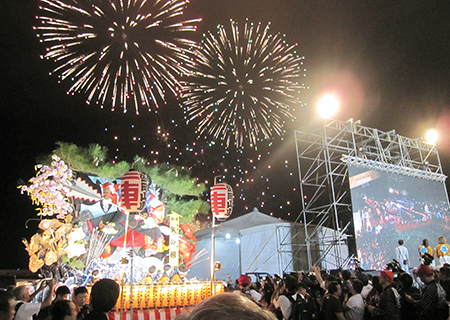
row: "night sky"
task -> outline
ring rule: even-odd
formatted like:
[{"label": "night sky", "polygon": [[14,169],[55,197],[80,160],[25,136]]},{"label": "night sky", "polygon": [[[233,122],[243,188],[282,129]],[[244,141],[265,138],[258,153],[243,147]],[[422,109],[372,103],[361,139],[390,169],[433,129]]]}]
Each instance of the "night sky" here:
[{"label": "night sky", "polygon": [[364,126],[387,131],[395,129],[397,133],[412,138],[423,136],[428,128],[435,128],[441,133],[438,146],[445,175],[450,173],[450,145],[448,141],[450,121],[450,4],[444,1],[394,1],[268,0],[193,0],[185,12],[186,17],[203,18],[196,33],[190,38],[200,42],[203,32],[216,29],[217,24],[227,24],[229,20],[271,23],[271,32],[285,34],[287,42],[298,45],[297,52],[305,58],[306,77],[300,81],[310,88],[302,92],[300,97],[306,106],[296,108],[297,121],[287,125],[284,139],[275,138],[270,145],[262,142],[257,151],[249,147],[239,151],[233,148],[211,147],[195,139],[194,129],[183,124],[183,112],[176,100],[170,97],[157,114],[144,110],[138,115],[86,104],[84,95],[66,95],[67,86],[48,74],[56,66],[39,58],[44,52],[44,47],[37,39],[32,28],[36,23],[39,0],[10,0],[1,2],[1,69],[0,104],[3,154],[2,161],[2,205],[0,223],[2,237],[0,267],[4,269],[26,268],[28,256],[20,239],[29,237],[37,231],[37,221],[24,222],[37,216],[29,198],[16,188],[33,176],[37,157],[50,154],[58,141],[71,142],[81,146],[97,143],[108,147],[110,161],[131,160],[137,154],[152,162],[182,165],[191,169],[194,176],[211,186],[215,175],[221,175],[234,188],[235,206],[232,217],[240,215],[256,207],[262,212],[284,219],[294,219],[301,210],[298,187],[298,176],[293,131],[315,120],[314,105],[321,95],[331,90],[339,96],[342,106],[336,118],[344,121],[350,118],[361,119]]}]

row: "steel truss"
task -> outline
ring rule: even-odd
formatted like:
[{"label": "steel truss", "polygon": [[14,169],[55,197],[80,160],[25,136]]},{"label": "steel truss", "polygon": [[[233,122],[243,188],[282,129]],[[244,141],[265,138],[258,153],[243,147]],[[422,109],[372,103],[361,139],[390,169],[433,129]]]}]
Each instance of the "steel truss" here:
[{"label": "steel truss", "polygon": [[[295,131],[296,148],[302,201],[302,211],[296,220],[304,223],[305,243],[294,249],[294,257],[301,260],[300,264],[306,265],[311,269],[312,264],[320,264],[330,269],[335,268],[345,268],[352,256],[342,250],[342,244],[352,244],[355,249],[353,234],[352,207],[348,177],[348,164],[389,172],[438,181],[445,185],[446,176],[442,173],[442,168],[436,146],[425,142],[422,138],[414,139],[401,136],[393,130],[388,132],[362,126],[360,121],[354,122],[352,118],[346,122],[328,119],[309,132],[303,131]],[[324,227],[332,228],[335,232],[323,234]],[[320,256],[316,253],[320,247]]]}]

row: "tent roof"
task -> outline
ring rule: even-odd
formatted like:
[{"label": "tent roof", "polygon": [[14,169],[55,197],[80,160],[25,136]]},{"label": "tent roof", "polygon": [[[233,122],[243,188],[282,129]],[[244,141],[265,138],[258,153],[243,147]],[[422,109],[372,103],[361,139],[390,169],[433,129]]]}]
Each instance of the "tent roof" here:
[{"label": "tent roof", "polygon": [[[242,230],[262,225],[274,224],[289,223],[289,222],[270,216],[260,212],[256,207],[252,211],[242,216],[220,223],[220,233],[226,233],[235,234]],[[196,231],[195,235],[197,238],[201,238],[207,235],[211,235],[211,228]]]}]

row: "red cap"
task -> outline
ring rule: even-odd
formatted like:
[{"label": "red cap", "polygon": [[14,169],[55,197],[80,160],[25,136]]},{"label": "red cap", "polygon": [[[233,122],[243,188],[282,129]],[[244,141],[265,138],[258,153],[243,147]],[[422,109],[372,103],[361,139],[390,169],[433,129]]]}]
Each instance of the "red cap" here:
[{"label": "red cap", "polygon": [[241,275],[238,280],[239,284],[244,285],[248,284],[252,281],[251,280],[250,276],[246,275]]},{"label": "red cap", "polygon": [[391,282],[393,281],[394,277],[394,275],[392,271],[388,270],[382,270],[380,273],[380,277],[383,277],[387,279]]},{"label": "red cap", "polygon": [[432,275],[433,273],[432,269],[429,266],[422,264],[418,267],[417,272],[417,274],[420,276],[425,276]]}]

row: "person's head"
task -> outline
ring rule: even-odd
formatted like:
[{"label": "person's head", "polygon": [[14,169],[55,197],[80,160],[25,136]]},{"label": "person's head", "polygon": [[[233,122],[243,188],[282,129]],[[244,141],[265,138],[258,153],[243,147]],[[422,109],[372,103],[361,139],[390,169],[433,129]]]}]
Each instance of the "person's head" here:
[{"label": "person's head", "polygon": [[450,268],[444,266],[439,269],[439,280],[442,281],[446,281],[450,280]]},{"label": "person's head", "polygon": [[422,244],[423,246],[428,247],[429,245],[428,239],[423,239]]},{"label": "person's head", "polygon": [[13,293],[9,291],[1,290],[0,291],[0,320],[11,320],[14,318],[15,312],[15,302]]},{"label": "person's head", "polygon": [[28,287],[24,285],[23,285],[16,287],[13,291],[13,293],[15,297],[16,300],[20,300],[25,302],[29,302],[30,298]]},{"label": "person's head", "polygon": [[337,281],[333,281],[328,284],[328,291],[329,293],[334,295],[340,297],[342,293],[341,286]]},{"label": "person's head", "polygon": [[250,286],[251,282],[251,280],[250,276],[243,274],[238,279],[238,283],[242,288],[246,288]]},{"label": "person's head", "polygon": [[289,275],[284,278],[284,282],[286,291],[291,293],[296,292],[298,283],[298,278],[295,276]]},{"label": "person's head", "polygon": [[379,283],[383,288],[387,286],[393,282],[394,276],[393,272],[389,270],[382,270],[380,273]]},{"label": "person's head", "polygon": [[329,290],[328,289],[328,287],[331,282],[336,281],[337,281],[336,277],[335,277],[331,275],[327,275],[323,278],[325,282],[325,289]]},{"label": "person's head", "polygon": [[403,273],[399,275],[398,278],[399,283],[401,284],[403,288],[410,288],[413,284],[413,280],[412,276],[407,273]]},{"label": "person's head", "polygon": [[364,285],[361,281],[356,279],[357,280],[352,281],[352,287],[351,285],[352,294],[359,294],[361,293],[364,286]]},{"label": "person's head", "polygon": [[372,279],[372,284],[373,288],[374,288],[379,292],[381,292],[383,288],[380,284],[380,276],[373,276]]},{"label": "person's head", "polygon": [[438,243],[441,244],[445,244],[446,242],[446,240],[444,236],[439,236],[438,239]]},{"label": "person's head", "polygon": [[52,304],[51,313],[51,319],[54,320],[76,320],[77,316],[76,308],[74,303],[72,301],[64,300],[58,300]]},{"label": "person's head", "polygon": [[363,284],[365,287],[369,282],[369,278],[367,274],[360,272],[362,273],[358,273],[357,276],[358,280],[360,280]]},{"label": "person's head", "polygon": [[305,296],[307,293],[307,287],[304,283],[300,282],[299,284],[298,282],[297,292],[303,296]]},{"label": "person's head", "polygon": [[55,297],[54,301],[66,300],[70,300],[70,289],[66,286],[59,286],[55,293]]},{"label": "person's head", "polygon": [[401,238],[399,241],[398,239],[398,243],[400,246],[404,244],[404,242]]},{"label": "person's head", "polygon": [[340,275],[344,281],[348,281],[351,277],[351,272],[348,270],[342,270],[340,273]]},{"label": "person's head", "polygon": [[79,287],[75,289],[74,293],[73,300],[77,306],[81,308],[82,307],[87,304],[88,292],[86,288],[87,287]]},{"label": "person's head", "polygon": [[90,303],[92,310],[106,313],[110,311],[116,304],[119,294],[119,286],[116,281],[109,279],[101,279],[94,284],[91,290]]},{"label": "person's head", "polygon": [[211,319],[218,320],[226,320],[234,318],[253,320],[277,320],[273,313],[258,306],[255,302],[243,295],[239,295],[231,293],[222,293],[204,300],[192,310],[189,314],[183,313],[176,318],[178,320],[207,320]]},{"label": "person's head", "polygon": [[434,280],[434,275],[433,271],[429,266],[422,264],[417,268],[417,274],[423,283],[427,284]]}]

